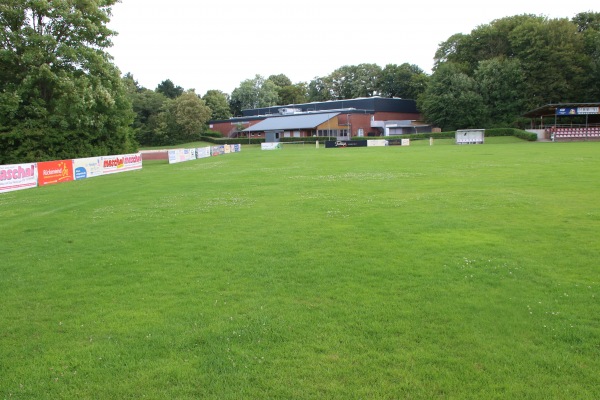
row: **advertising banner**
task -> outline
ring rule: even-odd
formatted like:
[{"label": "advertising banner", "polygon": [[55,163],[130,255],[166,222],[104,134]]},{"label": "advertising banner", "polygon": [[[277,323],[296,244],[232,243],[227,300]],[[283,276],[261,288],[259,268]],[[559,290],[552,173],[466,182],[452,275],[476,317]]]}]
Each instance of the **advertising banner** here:
[{"label": "advertising banner", "polygon": [[388,141],[386,140],[368,140],[367,142],[367,146],[370,147],[384,147],[388,145]]},{"label": "advertising banner", "polygon": [[73,160],[61,160],[57,161],[38,162],[38,185],[41,186],[66,182],[74,180]]},{"label": "advertising banner", "polygon": [[99,176],[103,174],[103,157],[91,157],[87,158],[73,159],[74,179],[77,180]]},{"label": "advertising banner", "polygon": [[281,143],[271,142],[269,143],[261,143],[261,150],[274,150],[281,149],[282,147]]},{"label": "advertising banner", "polygon": [[38,175],[38,171],[36,163],[32,163],[28,164],[0,165],[0,193],[31,188],[37,186]]},{"label": "advertising banner", "polygon": [[178,150],[169,150],[168,153],[168,158],[169,164],[171,164],[179,162],[178,157],[179,153]]},{"label": "advertising banner", "polygon": [[211,149],[211,154],[212,156],[216,156],[223,155],[225,151],[224,148],[224,146],[220,145],[222,146],[213,146]]},{"label": "advertising banner", "polygon": [[231,145],[232,152],[241,152],[241,144],[233,144],[235,145]]},{"label": "advertising banner", "polygon": [[579,115],[600,114],[600,107],[566,107],[562,108],[556,108],[556,115],[561,116],[572,116]]},{"label": "advertising banner", "polygon": [[103,174],[109,174],[142,169],[142,157],[140,152],[135,154],[117,155],[103,157]]},{"label": "advertising banner", "polygon": [[226,144],[225,146],[224,144],[224,153],[226,154],[230,154],[231,152],[231,150],[230,145]]},{"label": "advertising banner", "polygon": [[201,158],[206,158],[211,156],[211,148],[209,147],[205,147],[201,148],[197,148],[196,151],[196,158],[200,159]]},{"label": "advertising banner", "polygon": [[325,147],[328,148],[336,148],[357,147],[367,147],[368,145],[366,140],[358,140],[354,141],[326,141],[325,143]]},{"label": "advertising banner", "polygon": [[168,151],[169,157],[169,164],[177,163],[182,162],[188,161],[196,159],[196,149],[175,149]]}]

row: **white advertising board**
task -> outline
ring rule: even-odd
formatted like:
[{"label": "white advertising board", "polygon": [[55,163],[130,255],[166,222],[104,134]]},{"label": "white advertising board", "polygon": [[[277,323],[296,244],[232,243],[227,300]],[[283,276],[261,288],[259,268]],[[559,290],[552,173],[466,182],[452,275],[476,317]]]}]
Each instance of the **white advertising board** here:
[{"label": "white advertising board", "polygon": [[207,158],[211,156],[211,148],[209,147],[204,147],[202,148],[196,148],[196,158],[200,159],[201,158]]},{"label": "white advertising board", "polygon": [[109,174],[130,171],[135,170],[142,169],[142,157],[141,153],[136,153],[134,154],[103,156],[103,174]]},{"label": "white advertising board", "polygon": [[88,158],[73,159],[74,179],[77,180],[99,176],[103,174],[103,157],[90,157]]},{"label": "white advertising board", "polygon": [[0,193],[37,187],[38,175],[37,163],[30,163],[27,164],[0,165]]},{"label": "white advertising board", "polygon": [[280,149],[282,148],[281,143],[271,142],[267,143],[261,143],[261,150],[275,150]]},{"label": "white advertising board", "polygon": [[388,141],[386,140],[368,140],[367,142],[367,146],[370,147],[383,147],[388,145]]},{"label": "white advertising board", "polygon": [[188,161],[196,159],[196,149],[176,149],[168,151],[169,159],[169,164],[177,163],[182,162]]}]

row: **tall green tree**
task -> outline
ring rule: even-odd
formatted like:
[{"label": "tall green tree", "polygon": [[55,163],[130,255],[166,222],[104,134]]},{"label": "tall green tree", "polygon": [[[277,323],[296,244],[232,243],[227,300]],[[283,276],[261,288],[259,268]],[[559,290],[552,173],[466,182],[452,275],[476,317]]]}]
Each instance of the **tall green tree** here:
[{"label": "tall green tree", "polygon": [[377,84],[382,68],[375,64],[360,64],[355,66],[343,66],[335,70],[329,75],[330,89],[335,99],[340,100],[361,97],[371,97],[377,94]]},{"label": "tall green tree", "polygon": [[175,99],[176,98],[184,93],[184,89],[180,86],[176,86],[170,79],[166,79],[157,85],[156,92],[160,93],[171,99]]},{"label": "tall green tree", "polygon": [[281,105],[304,103],[308,100],[308,89],[305,83],[292,84],[291,80],[285,74],[281,74],[277,75],[270,75],[267,80],[273,82],[276,86],[278,97],[278,103]]},{"label": "tall green tree", "polygon": [[581,36],[584,44],[585,63],[584,72],[581,85],[584,89],[581,101],[592,102],[600,100],[600,13],[596,12],[583,12],[576,15],[572,21],[577,27],[578,34]]},{"label": "tall green tree", "polygon": [[291,86],[292,84],[291,80],[284,74],[279,74],[277,75],[270,75],[267,79],[274,83],[277,87],[282,88],[287,86]]},{"label": "tall green tree", "polygon": [[128,96],[119,72],[105,51],[110,45],[114,32],[107,28],[112,6],[117,0],[82,1],[64,0],[45,1],[7,0],[0,3],[0,104],[0,142],[0,162],[12,162],[88,156],[132,151],[135,147],[130,126],[133,116]]},{"label": "tall green tree", "polygon": [[521,62],[526,76],[527,88],[528,108],[532,108],[545,103],[556,103],[582,100],[581,93],[583,88],[579,85],[579,79],[585,70],[584,44],[581,36],[577,34],[577,26],[565,18],[546,21],[532,20],[518,26],[510,33],[510,38],[517,57]]},{"label": "tall green tree", "polygon": [[132,76],[126,75],[123,79],[126,83],[129,95],[135,115],[135,118],[132,125],[135,131],[135,137],[140,144],[147,145],[164,144],[162,143],[156,143],[155,133],[157,124],[157,117],[162,110],[165,103],[169,99],[161,93],[138,86]]},{"label": "tall green tree", "polygon": [[299,83],[281,87],[278,89],[279,101],[281,105],[295,104],[304,103],[308,101],[308,87],[304,82]]},{"label": "tall green tree", "polygon": [[523,113],[524,107],[524,94],[526,90],[525,74],[518,59],[495,58],[481,61],[475,73],[474,78],[477,84],[477,88],[488,111],[490,120],[488,126],[493,127],[506,127],[514,124],[517,116]]},{"label": "tall green tree", "polygon": [[316,77],[308,84],[308,101],[312,102],[321,101],[325,101],[334,100],[334,96],[331,87],[331,83],[329,77]]},{"label": "tall green tree", "polygon": [[466,74],[459,65],[447,62],[439,65],[432,76],[427,89],[418,100],[418,106],[427,121],[445,130],[452,130],[468,128],[479,128],[484,127],[488,119],[488,111],[480,94],[475,80]]},{"label": "tall green tree", "polygon": [[278,105],[279,99],[276,84],[260,75],[256,75],[253,79],[248,79],[241,82],[239,87],[235,88],[232,93],[230,103],[232,111],[235,115],[239,115],[241,110],[273,106]]},{"label": "tall green tree", "polygon": [[217,90],[208,90],[202,98],[205,102],[207,106],[211,109],[211,120],[221,120],[228,119],[232,116],[229,104],[229,100],[228,95],[221,91]]},{"label": "tall green tree", "polygon": [[192,90],[188,90],[181,95],[174,99],[167,99],[164,103],[161,110],[152,121],[153,134],[151,138],[152,144],[161,145],[169,145],[191,141],[198,140],[205,126],[211,115],[211,111],[204,101],[198,97],[196,93]]},{"label": "tall green tree", "polygon": [[377,90],[382,96],[391,97],[398,97],[408,99],[416,99],[425,91],[429,77],[421,68],[413,64],[404,63],[400,65],[393,64],[389,64],[385,66],[379,75],[377,82]]}]

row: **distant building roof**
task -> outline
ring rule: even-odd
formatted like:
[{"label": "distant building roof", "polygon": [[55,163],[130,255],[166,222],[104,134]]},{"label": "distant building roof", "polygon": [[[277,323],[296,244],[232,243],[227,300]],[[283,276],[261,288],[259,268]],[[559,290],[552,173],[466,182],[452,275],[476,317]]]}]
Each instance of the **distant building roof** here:
[{"label": "distant building roof", "polygon": [[245,132],[261,132],[282,130],[305,129],[313,129],[331,119],[339,115],[341,113],[338,112],[334,113],[325,113],[305,114],[285,116],[277,116],[269,117],[258,123],[243,130]]},{"label": "distant building roof", "polygon": [[301,110],[302,112],[321,111],[347,109],[364,110],[372,112],[389,112],[412,113],[420,113],[417,109],[415,100],[396,98],[388,98],[376,96],[370,97],[340,100],[284,105],[242,110],[243,117],[263,115],[271,115],[279,113],[279,109],[284,108],[292,108]]}]

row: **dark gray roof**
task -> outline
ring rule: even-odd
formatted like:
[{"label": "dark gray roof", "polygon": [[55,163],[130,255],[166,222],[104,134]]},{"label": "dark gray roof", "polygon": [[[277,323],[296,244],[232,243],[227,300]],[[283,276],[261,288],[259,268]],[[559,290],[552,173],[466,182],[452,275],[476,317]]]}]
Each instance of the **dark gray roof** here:
[{"label": "dark gray roof", "polygon": [[370,97],[340,100],[284,105],[252,109],[242,110],[243,116],[247,117],[252,116],[274,114],[278,113],[279,108],[287,107],[298,108],[304,111],[324,111],[344,109],[352,109],[371,112],[388,112],[411,113],[419,113],[416,106],[416,101],[411,99],[389,98],[375,96]]},{"label": "dark gray roof", "polygon": [[305,129],[313,129],[331,119],[341,114],[339,113],[326,113],[293,115],[277,117],[270,117],[258,123],[243,130],[245,132],[254,132],[261,131],[259,132],[282,130]]}]

